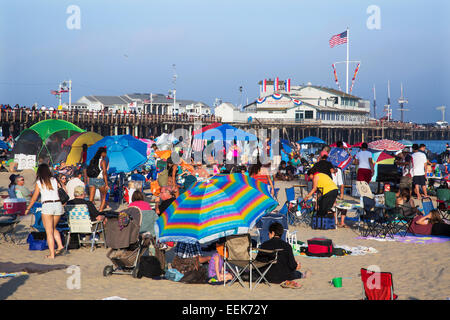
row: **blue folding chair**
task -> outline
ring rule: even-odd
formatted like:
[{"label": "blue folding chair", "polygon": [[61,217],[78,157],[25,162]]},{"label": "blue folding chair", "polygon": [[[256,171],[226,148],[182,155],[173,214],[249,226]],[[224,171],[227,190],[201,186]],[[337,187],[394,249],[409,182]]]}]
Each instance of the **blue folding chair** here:
[{"label": "blue folding chair", "polygon": [[140,174],[132,174],[131,176],[131,180],[134,181],[142,181],[142,191],[147,188],[150,188],[150,185],[146,183],[146,179],[144,175]]},{"label": "blue folding chair", "polygon": [[276,222],[280,223],[283,227],[284,231],[282,236],[281,239],[285,241],[286,241],[286,237],[288,229],[288,225],[287,216],[282,214],[274,214],[270,213],[262,217],[255,225],[258,231],[259,236],[258,239],[258,244],[261,244],[269,240],[269,229],[270,225]]},{"label": "blue folding chair", "polygon": [[[40,203],[35,203],[35,204],[31,210],[33,215],[34,215],[34,224],[30,226],[37,231],[40,232],[45,232],[45,228],[43,224],[42,217],[42,204]],[[64,232],[69,231],[69,229],[66,216],[64,215],[63,215],[57,225],[56,228],[59,232]]]},{"label": "blue folding chair", "polygon": [[422,198],[422,201],[423,215],[427,215],[433,210],[435,210],[435,208],[431,199],[432,198],[426,197],[428,198]]}]

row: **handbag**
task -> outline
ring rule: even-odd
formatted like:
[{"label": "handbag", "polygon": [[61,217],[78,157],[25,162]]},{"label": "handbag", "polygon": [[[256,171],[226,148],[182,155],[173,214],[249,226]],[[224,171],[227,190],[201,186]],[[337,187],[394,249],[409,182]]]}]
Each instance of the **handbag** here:
[{"label": "handbag", "polygon": [[68,202],[69,201],[69,197],[65,190],[61,187],[60,188],[59,186],[58,191],[59,198],[62,204],[64,204]]}]

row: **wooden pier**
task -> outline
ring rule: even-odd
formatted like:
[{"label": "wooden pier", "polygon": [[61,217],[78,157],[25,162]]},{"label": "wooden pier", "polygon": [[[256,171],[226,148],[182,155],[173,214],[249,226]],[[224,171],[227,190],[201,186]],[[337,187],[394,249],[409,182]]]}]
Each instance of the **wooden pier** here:
[{"label": "wooden pier", "polygon": [[[137,114],[121,114],[101,112],[53,111],[35,111],[16,109],[14,110],[0,110],[0,121],[4,135],[12,135],[16,137],[23,130],[42,120],[51,119],[57,119],[69,121],[83,129],[96,132],[104,136],[110,135],[129,134],[143,138],[153,135],[157,136],[164,132],[169,133],[179,128],[187,129],[192,132],[195,122],[200,122],[204,125],[222,121],[214,116],[204,117],[197,117],[185,115],[171,116],[167,115]],[[243,129],[279,129],[281,138],[296,141],[308,136],[316,136],[330,143],[340,140],[353,144],[363,141],[371,141],[384,138],[395,140],[405,139],[410,140],[450,140],[450,127],[443,128],[396,122],[382,123],[378,121],[369,122],[359,125],[336,125],[324,124],[319,121],[297,122],[289,122],[277,120],[265,121],[259,121],[254,119],[252,123],[230,123],[234,126]]]}]

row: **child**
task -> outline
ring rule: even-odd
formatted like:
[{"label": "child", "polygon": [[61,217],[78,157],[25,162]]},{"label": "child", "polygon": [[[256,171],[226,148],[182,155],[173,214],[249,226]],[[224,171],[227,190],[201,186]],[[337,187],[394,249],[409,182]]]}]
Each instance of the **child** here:
[{"label": "child", "polygon": [[[217,252],[212,256],[209,262],[208,273],[209,278],[210,278],[209,282],[220,282],[224,281],[223,269],[224,265],[223,254],[224,256],[224,244],[219,242],[216,243],[216,248]],[[225,282],[230,280],[232,279],[232,275],[226,271],[225,276]]]}]

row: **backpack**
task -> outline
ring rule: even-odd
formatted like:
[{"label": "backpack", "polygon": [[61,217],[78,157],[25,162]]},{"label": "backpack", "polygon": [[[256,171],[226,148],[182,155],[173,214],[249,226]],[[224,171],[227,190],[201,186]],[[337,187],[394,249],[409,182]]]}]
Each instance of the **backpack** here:
[{"label": "backpack", "polygon": [[333,244],[331,239],[321,238],[315,238],[307,240],[308,246],[308,248],[306,252],[306,255],[310,256],[321,257],[331,257],[333,254]]},{"label": "backpack", "polygon": [[[86,172],[88,177],[91,178],[97,178],[100,173],[99,163],[99,159],[96,161],[94,159],[93,158],[87,168]],[[96,163],[94,162],[98,162]]]},{"label": "backpack", "polygon": [[138,278],[147,277],[147,278],[151,278],[160,276],[165,272],[161,269],[161,265],[160,262],[156,257],[152,256],[143,256],[140,260],[138,272]]}]

